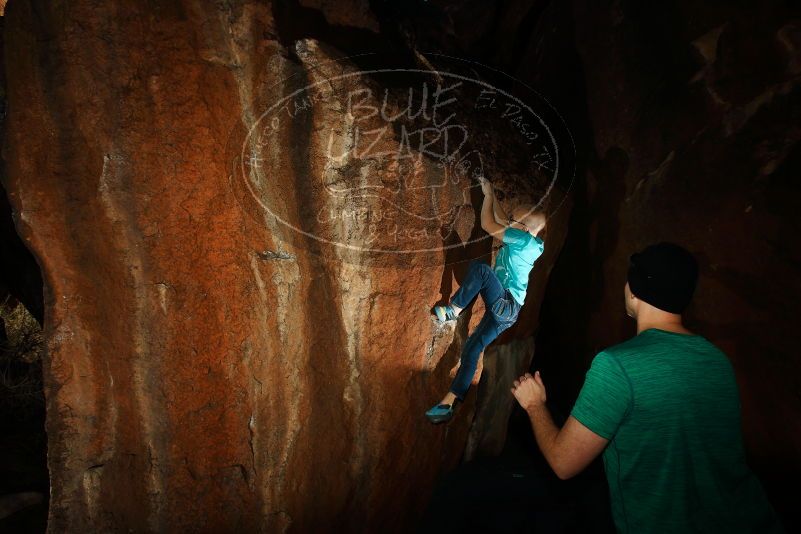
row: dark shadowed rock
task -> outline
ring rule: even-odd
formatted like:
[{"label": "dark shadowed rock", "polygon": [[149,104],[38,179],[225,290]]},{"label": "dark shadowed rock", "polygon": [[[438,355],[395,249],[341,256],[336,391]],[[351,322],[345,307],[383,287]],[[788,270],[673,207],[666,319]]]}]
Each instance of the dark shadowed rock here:
[{"label": "dark shadowed rock", "polygon": [[543,307],[543,325],[537,341],[537,362],[551,382],[564,385],[551,391],[566,409],[572,405],[592,356],[600,349],[634,335],[634,324],[624,315],[623,292],[629,255],[649,244],[665,240],[681,244],[697,255],[702,271],[695,300],[688,314],[689,326],[721,347],[732,360],[740,387],[744,436],[754,469],[760,474],[774,503],[787,519],[796,515],[801,439],[798,368],[801,364],[801,332],[796,326],[801,298],[801,217],[801,143],[801,87],[799,80],[798,12],[780,3],[758,3],[747,8],[682,2],[636,4],[573,2],[577,47],[583,60],[591,134],[588,161],[576,194],[568,241],[554,271]]}]

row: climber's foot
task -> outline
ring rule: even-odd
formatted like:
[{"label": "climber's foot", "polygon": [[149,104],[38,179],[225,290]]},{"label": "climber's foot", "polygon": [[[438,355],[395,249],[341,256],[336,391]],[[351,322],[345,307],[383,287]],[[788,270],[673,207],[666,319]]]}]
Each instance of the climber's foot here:
[{"label": "climber's foot", "polygon": [[442,306],[435,306],[433,309],[434,314],[440,322],[444,322],[457,319],[458,314],[451,305],[444,305]]},{"label": "climber's foot", "polygon": [[424,413],[431,423],[437,424],[449,421],[453,415],[453,405],[447,404],[437,404]]}]

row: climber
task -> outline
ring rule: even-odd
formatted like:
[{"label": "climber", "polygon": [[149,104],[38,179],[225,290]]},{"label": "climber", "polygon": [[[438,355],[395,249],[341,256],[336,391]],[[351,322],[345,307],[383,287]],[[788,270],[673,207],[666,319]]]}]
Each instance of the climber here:
[{"label": "climber", "polygon": [[760,484],[747,465],[741,434],[738,391],[733,370],[725,354],[703,337],[684,328],[681,312],[688,306],[696,285],[698,266],[691,253],[676,245],[661,242],[631,256],[624,291],[626,313],[636,321],[638,335],[625,342],[603,350],[594,357],[582,388],[566,422],[560,430],[555,424],[546,405],[546,391],[539,371],[524,375],[513,382],[512,393],[528,414],[538,446],[559,478],[568,479],[581,471],[602,452],[610,493],[613,518],[618,532],[727,532],[782,532],[782,528]]},{"label": "climber", "polygon": [[492,184],[483,176],[479,179],[484,197],[481,210],[481,225],[484,230],[503,243],[497,255],[494,269],[484,262],[471,261],[466,277],[448,304],[434,307],[433,312],[440,322],[456,320],[462,310],[480,293],[485,303],[485,311],[481,321],[466,341],[461,354],[459,369],[443,399],[424,414],[433,423],[447,422],[452,417],[456,401],[463,402],[476,370],[479,357],[484,349],[505,330],[515,323],[525,298],[529,274],[535,262],[543,252],[544,242],[539,235],[545,227],[546,219],[543,213],[527,205],[518,206],[512,211],[513,217],[508,217],[495,196]]}]

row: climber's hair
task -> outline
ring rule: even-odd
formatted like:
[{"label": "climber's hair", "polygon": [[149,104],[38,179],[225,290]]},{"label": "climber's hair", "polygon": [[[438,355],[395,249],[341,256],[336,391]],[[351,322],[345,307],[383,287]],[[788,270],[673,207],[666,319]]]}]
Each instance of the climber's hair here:
[{"label": "climber's hair", "polygon": [[538,233],[545,229],[547,220],[544,210],[528,203],[523,203],[514,208],[512,217],[517,220],[536,233]]}]

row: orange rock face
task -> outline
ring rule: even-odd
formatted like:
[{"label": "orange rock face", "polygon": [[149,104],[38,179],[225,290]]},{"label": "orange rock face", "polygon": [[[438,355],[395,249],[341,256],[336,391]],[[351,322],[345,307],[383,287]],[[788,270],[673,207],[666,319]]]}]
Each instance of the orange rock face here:
[{"label": "orange rock face", "polygon": [[[434,323],[429,307],[455,290],[470,258],[489,260],[490,242],[476,224],[480,198],[475,173],[496,174],[511,203],[544,197],[552,208],[557,167],[532,158],[532,179],[503,172],[507,154],[536,154],[520,124],[536,122],[478,106],[487,85],[424,72],[383,73],[345,59],[337,49],[311,38],[284,42],[271,5],[258,4],[105,2],[101,5],[76,0],[64,6],[11,3],[5,14],[9,112],[4,150],[8,190],[18,231],[36,256],[45,278],[45,315],[51,531],[328,531],[408,531],[425,504],[437,476],[467,456],[500,447],[512,402],[509,379],[528,368],[543,285],[560,245],[568,204],[556,214],[519,323],[488,350],[488,375],[477,401],[473,393],[449,426],[430,426],[422,413],[445,393],[467,332],[483,311],[480,301],[458,327]],[[376,30],[373,18],[360,11],[354,25]],[[342,14],[323,2],[326,19],[342,25]],[[496,94],[498,105],[510,103],[511,96]]]}]

